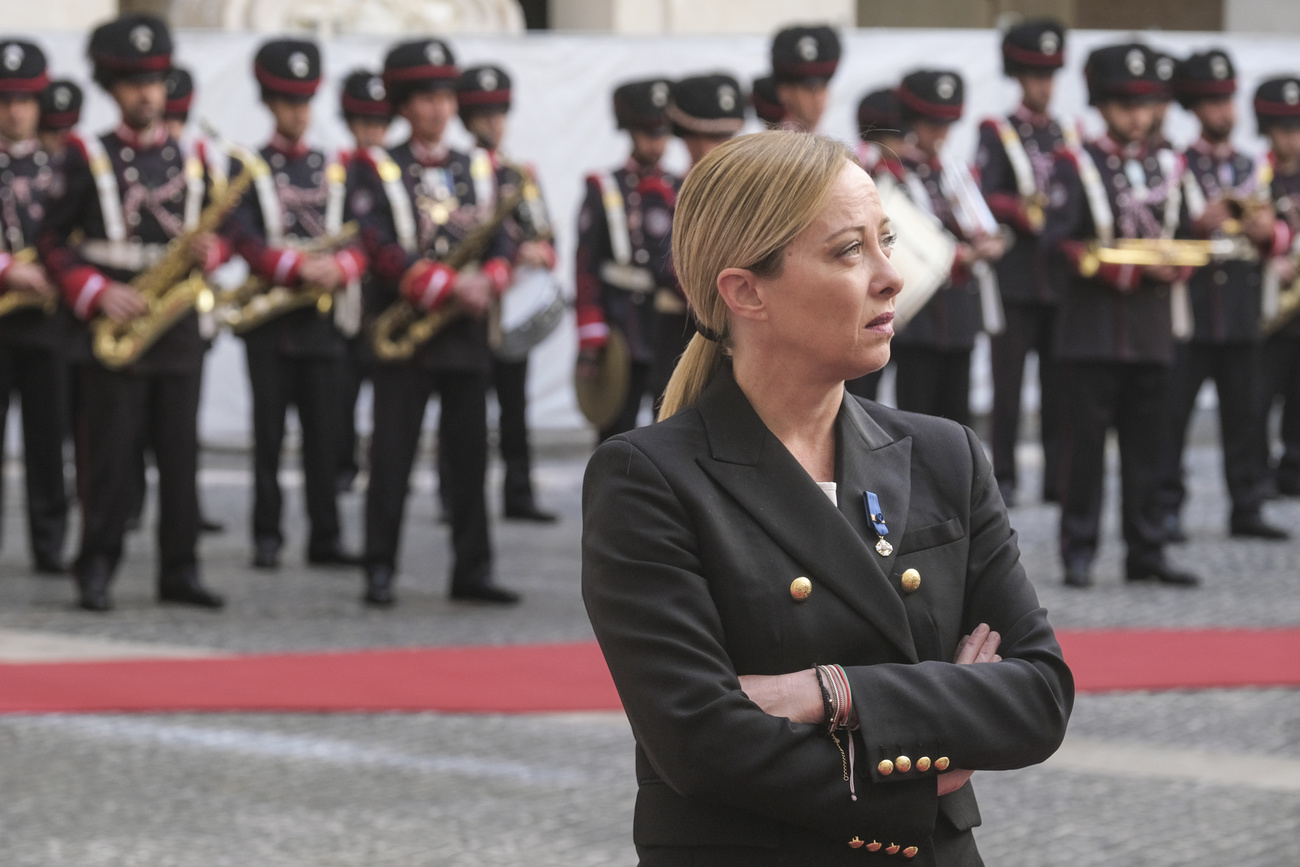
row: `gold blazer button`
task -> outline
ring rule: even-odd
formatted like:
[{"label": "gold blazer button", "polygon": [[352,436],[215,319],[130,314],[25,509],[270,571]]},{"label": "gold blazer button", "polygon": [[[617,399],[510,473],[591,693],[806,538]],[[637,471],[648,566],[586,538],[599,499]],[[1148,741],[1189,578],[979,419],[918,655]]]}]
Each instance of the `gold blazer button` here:
[{"label": "gold blazer button", "polygon": [[880,775],[884,776],[888,776],[892,774],[894,770],[894,763],[886,758],[879,763],[877,769]]},{"label": "gold blazer button", "polygon": [[873,842],[866,845],[866,849],[870,852],[877,852],[882,848],[882,844],[880,842],[873,840]]},{"label": "gold blazer button", "polygon": [[795,579],[790,586],[790,592],[791,596],[795,601],[800,602],[804,601],[811,595],[812,589],[812,582],[807,578],[802,576]]},{"label": "gold blazer button", "polygon": [[899,772],[904,773],[909,772],[912,767],[912,762],[908,756],[900,756],[895,759],[895,767]]},{"label": "gold blazer button", "polygon": [[917,846],[909,846],[903,850],[902,854],[909,859],[915,857],[919,850]]},{"label": "gold blazer button", "polygon": [[892,843],[884,849],[886,854],[893,855],[897,854],[901,848],[899,844]]},{"label": "gold blazer button", "polygon": [[909,568],[902,573],[901,578],[901,584],[904,591],[909,594],[914,592],[920,587],[921,581],[921,577],[918,571],[913,568]]},{"label": "gold blazer button", "polygon": [[934,766],[937,771],[945,771],[949,768],[950,760],[946,757],[940,757],[934,761]]},{"label": "gold blazer button", "polygon": [[847,843],[850,847],[855,849],[860,848],[864,845],[864,841],[860,838],[856,836]]},{"label": "gold blazer button", "polygon": [[923,756],[918,759],[915,764],[916,769],[921,772],[929,771],[932,765],[931,758]]}]

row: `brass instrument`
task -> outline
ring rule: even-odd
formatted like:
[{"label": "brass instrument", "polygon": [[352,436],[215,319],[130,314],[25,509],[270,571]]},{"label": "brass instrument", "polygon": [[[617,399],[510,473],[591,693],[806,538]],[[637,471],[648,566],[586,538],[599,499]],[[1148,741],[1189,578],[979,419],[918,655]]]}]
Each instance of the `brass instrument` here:
[{"label": "brass instrument", "polygon": [[[47,294],[28,291],[11,289],[0,295],[0,317],[22,310],[38,308],[48,315],[56,311],[58,304],[58,294],[53,292]],[[14,264],[33,264],[37,259],[34,247],[26,247],[15,252],[12,257]]]},{"label": "brass instrument", "polygon": [[1047,194],[1039,191],[1030,196],[1022,196],[1021,199],[1025,212],[1028,224],[1035,234],[1041,233],[1045,225],[1045,212],[1049,203]]},{"label": "brass instrument", "polygon": [[[423,310],[405,298],[399,297],[374,319],[371,325],[372,346],[378,359],[382,361],[399,361],[411,358],[418,347],[426,343],[448,325],[468,313],[453,297],[434,310]],[[440,261],[457,272],[480,258],[498,229],[520,205],[524,198],[526,184],[521,184],[518,190],[498,203],[489,219],[474,228]]]},{"label": "brass instrument", "polygon": [[1229,210],[1231,216],[1221,224],[1220,229],[1225,235],[1243,235],[1247,224],[1251,222],[1260,212],[1272,209],[1273,205],[1269,199],[1256,196],[1241,197],[1237,196],[1228,196],[1223,199]]},{"label": "brass instrument", "polygon": [[1093,276],[1103,264],[1142,266],[1201,267],[1215,260],[1244,258],[1248,255],[1239,238],[1219,238],[1207,240],[1165,239],[1135,239],[1121,238],[1108,245],[1090,244],[1080,257],[1079,270],[1083,276]]},{"label": "brass instrument", "polygon": [[245,162],[240,172],[208,205],[200,215],[197,224],[172,240],[161,260],[134,278],[130,284],[148,304],[148,312],[120,324],[106,316],[100,315],[92,325],[92,349],[97,359],[108,369],[118,370],[135,362],[165,333],[192,309],[205,314],[213,309],[214,297],[202,274],[195,271],[189,246],[193,238],[202,233],[214,231],[238,203],[258,172],[266,169],[264,164]]},{"label": "brass instrument", "polygon": [[[271,286],[267,280],[257,276],[251,276],[240,286],[218,294],[215,303],[215,315],[218,322],[230,328],[234,334],[241,335],[263,324],[297,309],[315,307],[322,316],[328,314],[333,307],[333,294],[331,290],[312,285],[304,285],[295,289],[283,286]],[[358,228],[356,221],[343,224],[339,232],[316,239],[295,249],[307,255],[336,251],[356,236]]]},{"label": "brass instrument", "polygon": [[1291,260],[1298,270],[1288,286],[1277,293],[1277,309],[1271,315],[1267,316],[1261,324],[1262,333],[1266,336],[1272,335],[1293,320],[1300,312],[1300,255],[1292,255]]}]

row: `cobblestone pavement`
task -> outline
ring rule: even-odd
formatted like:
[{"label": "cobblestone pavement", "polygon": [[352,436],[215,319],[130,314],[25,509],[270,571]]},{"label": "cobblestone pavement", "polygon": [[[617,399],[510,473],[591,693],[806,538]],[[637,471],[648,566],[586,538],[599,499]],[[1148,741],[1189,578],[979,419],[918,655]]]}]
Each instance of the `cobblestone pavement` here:
[{"label": "cobblestone pavement", "polygon": [[[0,867],[420,865],[631,865],[630,820],[634,787],[630,732],[620,714],[485,716],[378,714],[374,715],[208,715],[0,717]],[[558,527],[496,523],[499,580],[526,593],[522,607],[501,611],[446,602],[446,528],[437,524],[429,475],[420,475],[408,512],[398,608],[385,614],[362,609],[356,572],[307,570],[302,563],[301,493],[290,470],[285,567],[272,575],[247,569],[248,459],[230,454],[205,454],[203,498],[208,514],[228,524],[225,535],[204,537],[202,557],[207,578],[232,600],[222,614],[159,608],[152,603],[152,540],[146,531],[132,537],[116,591],[117,611],[101,618],[73,610],[69,582],[28,573],[16,475],[11,465],[0,564],[0,640],[8,630],[198,650],[256,651],[585,639],[591,636],[577,591],[577,548],[582,450],[560,440],[545,447],[536,474],[542,501],[563,515]],[[985,820],[978,837],[987,863],[1007,865],[1247,865],[1291,867],[1300,863],[1300,689],[1081,695],[1063,751],[1042,767],[975,776]],[[1218,450],[1202,446],[1191,450],[1186,526],[1193,540],[1172,556],[1203,574],[1207,586],[1195,591],[1123,586],[1113,490],[1095,588],[1083,593],[1062,588],[1055,553],[1055,510],[1030,500],[1012,510],[1028,569],[1058,628],[1300,625],[1300,545],[1228,540]],[[1271,520],[1300,527],[1300,500],[1270,503]],[[350,543],[357,545],[361,494],[343,498]],[[1032,449],[1025,449],[1024,493],[1038,489]]]}]

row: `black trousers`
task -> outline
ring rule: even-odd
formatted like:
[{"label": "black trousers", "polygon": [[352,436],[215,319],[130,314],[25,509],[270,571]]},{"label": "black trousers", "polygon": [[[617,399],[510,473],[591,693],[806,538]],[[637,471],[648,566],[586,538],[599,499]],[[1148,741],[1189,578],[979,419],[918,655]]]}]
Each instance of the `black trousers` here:
[{"label": "black trousers", "polygon": [[499,407],[499,449],[505,467],[503,496],[508,509],[511,504],[527,505],[534,501],[531,480],[531,453],[527,420],[527,393],[528,358],[521,360],[508,362],[493,358],[492,383]]},{"label": "black trousers", "polygon": [[246,339],[246,352],[251,385],[254,445],[254,502],[251,529],[255,540],[283,541],[282,525],[283,495],[278,481],[288,407],[296,406],[302,432],[302,463],[306,504],[310,525],[308,551],[326,551],[337,544],[340,528],[336,489],[336,437],[342,368],[340,359],[324,357],[290,357],[280,354],[271,340]]},{"label": "black trousers", "polygon": [[[11,394],[18,393],[21,404],[25,487],[30,553],[33,561],[60,562],[66,534],[68,505],[65,482],[63,446],[67,426],[66,413],[68,402],[68,368],[60,352],[51,349],[0,344],[0,458],[2,454]],[[4,472],[0,466],[0,514],[4,503]]]},{"label": "black trousers", "polygon": [[78,571],[97,559],[114,569],[121,557],[124,533],[134,495],[144,442],[152,448],[157,462],[159,503],[157,537],[161,578],[195,564],[199,521],[197,491],[198,445],[197,421],[202,373],[143,375],[110,371],[93,362],[78,367],[80,412],[76,423],[86,477],[78,479],[83,525]]},{"label": "black trousers", "polygon": [[411,471],[415,458],[427,401],[436,390],[440,397],[439,447],[444,461],[455,469],[441,481],[449,503],[453,550],[452,589],[462,589],[490,581],[492,556],[485,493],[487,454],[486,396],[488,376],[470,371],[432,372],[410,364],[380,364],[372,372],[374,388],[374,425],[370,450],[370,479],[366,500],[365,565],[395,567]]},{"label": "black trousers", "polygon": [[[1280,436],[1282,449],[1274,464],[1274,471],[1280,483],[1296,486],[1300,484],[1300,336],[1280,332],[1268,338],[1263,346],[1264,386],[1261,397],[1263,402],[1261,418],[1267,432],[1267,424],[1274,402],[1279,398],[1282,402]],[[1264,446],[1266,455],[1271,455],[1272,450],[1266,440]]]},{"label": "black trousers", "polygon": [[1257,515],[1262,505],[1261,482],[1266,462],[1259,445],[1264,441],[1258,391],[1260,376],[1260,346],[1254,343],[1218,344],[1192,342],[1177,344],[1175,352],[1175,364],[1172,371],[1165,446],[1162,450],[1161,477],[1157,498],[1163,512],[1178,514],[1187,495],[1183,475],[1183,456],[1187,431],[1201,385],[1208,379],[1213,379],[1217,391],[1224,476],[1231,501],[1231,518],[1236,519]]},{"label": "black trousers", "polygon": [[[635,429],[643,398],[650,389],[652,367],[649,362],[634,362],[630,364],[629,384],[624,404],[614,421],[599,431],[599,442],[621,433]],[[661,393],[655,393],[651,395],[657,407]]]},{"label": "black trousers", "polygon": [[1092,561],[1098,545],[1105,476],[1105,451],[1107,431],[1113,427],[1117,432],[1120,460],[1122,508],[1122,529],[1130,564],[1146,565],[1162,557],[1163,540],[1155,498],[1167,417],[1169,369],[1162,365],[1099,361],[1062,361],[1057,365],[1061,390],[1061,475],[1057,486],[1061,498],[1060,547],[1063,559]]},{"label": "black trousers", "polygon": [[362,384],[369,376],[363,357],[362,336],[347,339],[347,352],[340,366],[340,377],[338,389],[338,417],[336,423],[336,474],[341,477],[354,477],[359,470],[357,458],[356,405]]},{"label": "black trousers", "polygon": [[1053,341],[1056,313],[1055,305],[1013,303],[1005,305],[1005,331],[991,339],[991,360],[993,391],[991,436],[994,473],[1000,485],[1014,490],[1017,484],[1016,447],[1020,428],[1022,392],[1026,357],[1031,350],[1038,356],[1041,442],[1044,456],[1043,494],[1048,501],[1056,498],[1055,484],[1059,473],[1059,419]]},{"label": "black trousers", "polygon": [[971,349],[941,350],[919,346],[894,344],[891,354],[897,370],[895,382],[896,401],[899,409],[947,418],[965,425],[971,424],[969,400]]}]

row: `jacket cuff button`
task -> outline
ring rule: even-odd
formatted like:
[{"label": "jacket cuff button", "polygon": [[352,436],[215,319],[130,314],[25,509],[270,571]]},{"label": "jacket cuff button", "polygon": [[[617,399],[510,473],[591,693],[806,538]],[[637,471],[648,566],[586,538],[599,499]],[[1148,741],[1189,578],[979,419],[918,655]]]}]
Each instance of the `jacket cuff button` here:
[{"label": "jacket cuff button", "polygon": [[950,760],[946,757],[941,757],[934,760],[934,768],[939,771],[946,771],[950,765]]},{"label": "jacket cuff button", "polygon": [[899,852],[901,847],[897,843],[892,843],[884,849],[885,853],[889,855],[894,855]]},{"label": "jacket cuff button", "polygon": [[912,760],[907,756],[898,756],[894,762],[895,768],[901,773],[906,773],[910,771],[912,767]]},{"label": "jacket cuff button", "polygon": [[918,847],[914,846],[909,846],[903,850],[903,854],[906,858],[910,859],[915,857],[918,852]]},{"label": "jacket cuff button", "polygon": [[865,845],[863,840],[856,836],[847,843],[852,848],[856,849],[860,848]]},{"label": "jacket cuff button", "polygon": [[882,776],[888,776],[892,774],[894,770],[894,763],[887,759],[880,761],[877,767],[878,773]]},{"label": "jacket cuff button", "polygon": [[882,848],[882,844],[879,842],[874,840],[865,846],[868,851],[873,853],[878,851]]},{"label": "jacket cuff button", "polygon": [[920,772],[925,772],[931,770],[932,762],[930,758],[923,756],[918,759],[915,764],[916,769]]}]

